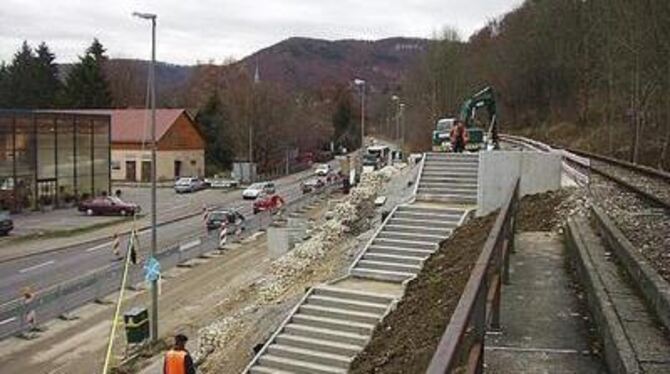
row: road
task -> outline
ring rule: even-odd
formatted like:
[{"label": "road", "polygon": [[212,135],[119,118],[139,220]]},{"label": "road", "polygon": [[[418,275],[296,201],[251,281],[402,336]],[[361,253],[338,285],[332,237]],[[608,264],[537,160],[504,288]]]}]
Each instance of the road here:
[{"label": "road", "polygon": [[[112,242],[108,237],[98,240],[69,246],[60,250],[16,258],[0,263],[0,305],[21,296],[21,290],[27,286],[36,291],[69,280],[113,263],[115,259],[111,249]],[[158,250],[177,244],[184,246],[196,245],[195,239],[205,234],[205,230],[202,216],[199,214],[193,217],[162,225],[158,229]],[[301,178],[288,177],[277,180],[277,193],[290,202],[301,195],[300,184]],[[235,191],[222,195],[219,206],[232,207],[238,208],[244,216],[252,215],[252,201],[241,200],[241,191]],[[141,257],[148,252],[150,244],[150,229],[145,229],[139,232],[140,249],[139,253]],[[121,241],[123,250],[128,239],[128,235],[121,235]],[[173,207],[165,207],[171,212],[178,211],[180,204]]]}]

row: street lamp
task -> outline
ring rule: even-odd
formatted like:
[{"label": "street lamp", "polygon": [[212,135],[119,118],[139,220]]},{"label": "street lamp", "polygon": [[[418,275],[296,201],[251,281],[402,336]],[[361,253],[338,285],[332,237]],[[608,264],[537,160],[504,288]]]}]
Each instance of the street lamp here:
[{"label": "street lamp", "polygon": [[400,106],[404,104],[400,104],[400,97],[394,94],[391,98],[394,103],[396,103],[395,114],[396,126],[395,135],[394,139],[396,140],[400,138]]},{"label": "street lamp", "polygon": [[[149,76],[150,86],[151,114],[151,224],[152,228],[151,233],[151,239],[150,258],[155,258],[157,246],[157,215],[156,208],[157,204],[156,183],[156,99],[155,76],[156,33],[156,23],[157,15],[148,13],[133,12],[132,15],[139,18],[151,21],[152,30],[151,61]],[[158,338],[158,294],[157,279],[151,280],[151,308],[150,337],[152,342],[156,342]]]},{"label": "street lamp", "polygon": [[361,146],[362,150],[365,145],[364,139],[365,127],[365,91],[366,81],[362,79],[356,78],[353,83],[360,88],[361,92]]},{"label": "street lamp", "polygon": [[400,103],[399,106],[400,123],[401,135],[401,147],[404,148],[405,142],[405,119],[404,115],[405,105],[404,103]]}]

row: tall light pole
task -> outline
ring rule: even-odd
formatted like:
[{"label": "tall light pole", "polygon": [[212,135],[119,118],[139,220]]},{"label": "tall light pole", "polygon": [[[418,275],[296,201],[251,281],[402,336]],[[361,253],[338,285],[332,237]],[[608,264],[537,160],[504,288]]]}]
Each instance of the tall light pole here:
[{"label": "tall light pole", "polygon": [[400,123],[401,137],[401,147],[404,148],[405,144],[405,119],[404,115],[405,105],[404,103],[400,103],[399,106]]},{"label": "tall light pole", "polygon": [[[156,30],[156,23],[157,15],[148,13],[144,13],[134,12],[132,16],[151,21],[152,29],[151,63],[149,72],[151,104],[151,222],[152,226],[151,235],[151,240],[150,257],[155,258],[157,247],[157,217],[156,208],[157,204],[156,183],[156,151],[157,147],[156,140],[156,100],[155,77]],[[158,341],[158,290],[157,279],[151,280],[151,292],[150,337],[152,342]]]},{"label": "tall light pole", "polygon": [[365,145],[364,139],[365,129],[365,92],[366,82],[365,80],[356,78],[353,83],[360,88],[361,92],[361,121],[360,119],[361,125],[361,149],[363,149]]},{"label": "tall light pole", "polygon": [[399,96],[395,95],[394,94],[391,98],[392,100],[395,104],[395,123],[396,121],[394,140],[398,140],[400,137],[400,104],[400,100]]}]

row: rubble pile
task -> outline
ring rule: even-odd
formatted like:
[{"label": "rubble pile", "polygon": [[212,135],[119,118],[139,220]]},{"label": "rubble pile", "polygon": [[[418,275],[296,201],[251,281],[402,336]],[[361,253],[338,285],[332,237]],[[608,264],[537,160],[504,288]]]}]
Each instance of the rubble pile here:
[{"label": "rubble pile", "polygon": [[193,356],[195,362],[201,362],[210,354],[217,349],[226,346],[235,335],[236,328],[242,327],[243,322],[241,317],[257,308],[256,306],[249,306],[230,316],[217,320],[198,331],[198,342],[197,349]]}]

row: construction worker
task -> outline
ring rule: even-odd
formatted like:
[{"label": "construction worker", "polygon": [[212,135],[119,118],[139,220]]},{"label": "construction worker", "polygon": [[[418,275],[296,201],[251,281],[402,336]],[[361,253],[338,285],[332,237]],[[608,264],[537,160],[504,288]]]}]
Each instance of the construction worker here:
[{"label": "construction worker", "polygon": [[175,342],[174,347],[167,352],[165,356],[163,374],[194,374],[196,373],[192,358],[191,357],[189,352],[185,349],[185,345],[188,340],[186,336],[182,334],[175,335]]},{"label": "construction worker", "polygon": [[462,153],[465,149],[465,147],[468,141],[468,134],[464,123],[460,120],[456,120],[451,130],[450,137],[453,151],[457,153]]}]

